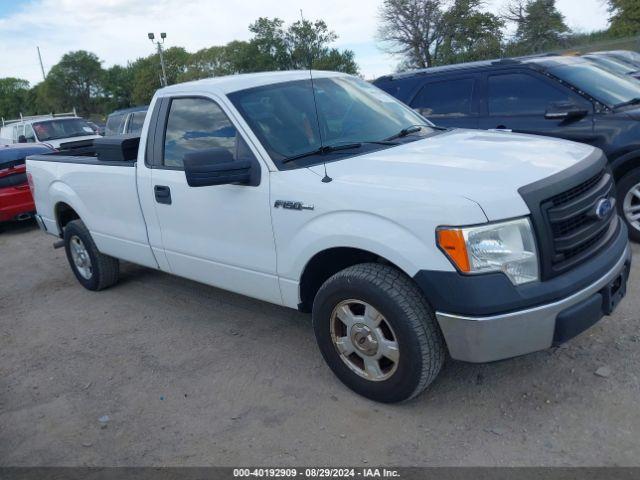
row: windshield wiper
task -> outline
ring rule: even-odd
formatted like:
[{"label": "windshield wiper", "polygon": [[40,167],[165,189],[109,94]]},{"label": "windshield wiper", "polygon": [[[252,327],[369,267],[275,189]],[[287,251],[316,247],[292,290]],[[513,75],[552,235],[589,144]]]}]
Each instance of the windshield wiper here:
[{"label": "windshield wiper", "polygon": [[401,130],[397,133],[383,140],[388,141],[389,141],[404,137],[411,134],[416,133],[422,130],[423,126],[419,125],[413,125],[406,127]]},{"label": "windshield wiper", "polygon": [[366,144],[371,144],[387,146],[395,146],[399,143],[387,140],[365,140],[346,144],[339,144],[320,147],[315,150],[285,158],[282,162],[283,164],[292,161],[309,156],[325,154],[343,150],[359,148]]},{"label": "windshield wiper", "polygon": [[433,125],[427,124],[415,124],[406,127],[401,130],[397,133],[383,140],[387,142],[393,140],[400,138],[405,137],[411,134],[416,133],[426,127],[435,130],[448,130],[448,127],[441,127]]},{"label": "windshield wiper", "polygon": [[614,108],[618,108],[633,105],[640,104],[640,97],[636,97],[632,99],[628,101],[627,101],[614,105]]},{"label": "windshield wiper", "polygon": [[311,156],[318,155],[322,155],[338,151],[358,148],[362,147],[362,141],[357,143],[353,143],[334,145],[330,145],[322,146],[314,150],[307,152],[291,156],[286,158],[282,160],[282,163],[285,164],[295,160]]}]

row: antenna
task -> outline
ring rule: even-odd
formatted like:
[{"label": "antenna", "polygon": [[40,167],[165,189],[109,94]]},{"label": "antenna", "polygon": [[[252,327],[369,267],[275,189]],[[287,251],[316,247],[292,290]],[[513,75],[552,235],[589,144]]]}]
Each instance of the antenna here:
[{"label": "antenna", "polygon": [[[317,103],[317,101],[313,76],[312,69],[312,53],[309,46],[307,47],[308,63],[309,73],[311,84],[313,98],[315,111],[319,137],[320,143],[320,148],[322,149],[324,145],[323,144],[322,134]],[[324,176],[322,179],[322,183],[328,183],[333,180],[327,173],[326,161],[323,161],[324,172]],[[302,22],[304,23],[304,18],[302,9],[300,9],[300,14]]]}]

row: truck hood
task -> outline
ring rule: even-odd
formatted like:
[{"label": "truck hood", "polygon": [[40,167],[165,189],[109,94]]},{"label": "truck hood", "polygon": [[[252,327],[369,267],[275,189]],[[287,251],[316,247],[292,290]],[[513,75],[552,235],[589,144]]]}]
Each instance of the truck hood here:
[{"label": "truck hood", "polygon": [[[350,184],[366,185],[379,188],[404,190],[415,196],[416,201],[446,203],[446,196],[457,195],[478,203],[490,221],[526,215],[530,212],[518,192],[519,188],[550,176],[574,165],[592,154],[595,147],[573,142],[537,136],[504,132],[455,129],[425,139],[327,164],[328,175],[335,181]],[[316,165],[310,168],[319,175],[323,174],[322,165]]]}]

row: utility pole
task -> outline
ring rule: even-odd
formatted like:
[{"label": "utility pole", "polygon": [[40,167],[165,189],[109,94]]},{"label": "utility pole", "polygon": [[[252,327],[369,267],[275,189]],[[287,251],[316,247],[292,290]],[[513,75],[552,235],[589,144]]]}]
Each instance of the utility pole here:
[{"label": "utility pole", "polygon": [[160,34],[161,40],[159,41],[154,41],[155,37],[154,33],[148,33],[148,37],[157,48],[158,53],[160,61],[162,73],[161,81],[161,85],[165,88],[168,84],[166,75],[166,71],[163,54],[163,50],[162,46],[166,37],[165,31]]},{"label": "utility pole", "polygon": [[42,74],[43,78],[43,80],[46,80],[46,77],[43,65],[41,54],[39,47],[38,45],[37,47],[37,51]]}]

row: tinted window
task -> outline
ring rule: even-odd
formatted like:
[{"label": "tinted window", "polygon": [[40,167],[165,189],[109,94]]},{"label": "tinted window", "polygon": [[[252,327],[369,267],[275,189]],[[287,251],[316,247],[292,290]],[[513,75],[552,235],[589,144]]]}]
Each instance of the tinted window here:
[{"label": "tinted window", "polygon": [[84,136],[94,135],[94,131],[91,127],[85,120],[78,118],[53,120],[33,123],[32,125],[38,139],[42,142],[52,140],[61,139]]},{"label": "tinted window", "polygon": [[105,135],[107,136],[112,135],[116,135],[122,133],[123,124],[122,124],[127,115],[123,114],[112,114],[108,117],[105,129]]},{"label": "tinted window", "polygon": [[411,106],[416,109],[423,115],[429,117],[461,117],[471,115],[472,98],[475,81],[472,79],[459,79],[457,80],[445,81],[426,84],[413,101]]},{"label": "tinted window", "polygon": [[[288,157],[316,151],[321,145],[321,139],[324,146],[358,142],[377,141],[392,136],[408,126],[419,124],[424,125],[425,120],[394,98],[371,84],[351,77],[314,78],[315,97],[310,80],[299,80],[279,83],[243,90],[229,94],[231,100],[258,137],[273,159],[278,162]],[[407,140],[415,140],[431,132],[431,128],[425,127],[414,135],[408,136]],[[359,153],[363,150],[356,149],[335,153],[338,158],[348,158],[350,152]],[[320,154],[306,157],[300,161],[319,161],[328,157]],[[368,145],[367,148],[384,148],[384,145]]]},{"label": "tinted window", "polygon": [[129,121],[128,132],[134,134],[141,134],[142,128],[146,114],[146,112],[136,112],[131,115],[131,117]]},{"label": "tinted window", "polygon": [[551,103],[574,101],[574,96],[554,87],[543,80],[530,75],[517,73],[513,74],[490,76],[488,80],[488,106],[490,115],[511,115],[544,114]]},{"label": "tinted window", "polygon": [[212,101],[199,98],[178,98],[172,100],[167,123],[164,146],[163,165],[173,167],[183,167],[183,156],[189,152],[219,147],[228,149],[236,159],[236,141],[237,133],[235,128],[218,105]]},{"label": "tinted window", "polygon": [[629,101],[640,96],[640,81],[628,76],[620,76],[597,67],[589,63],[585,62],[571,65],[551,68],[549,72],[570,84],[575,86],[595,98],[608,105],[612,106]]}]

